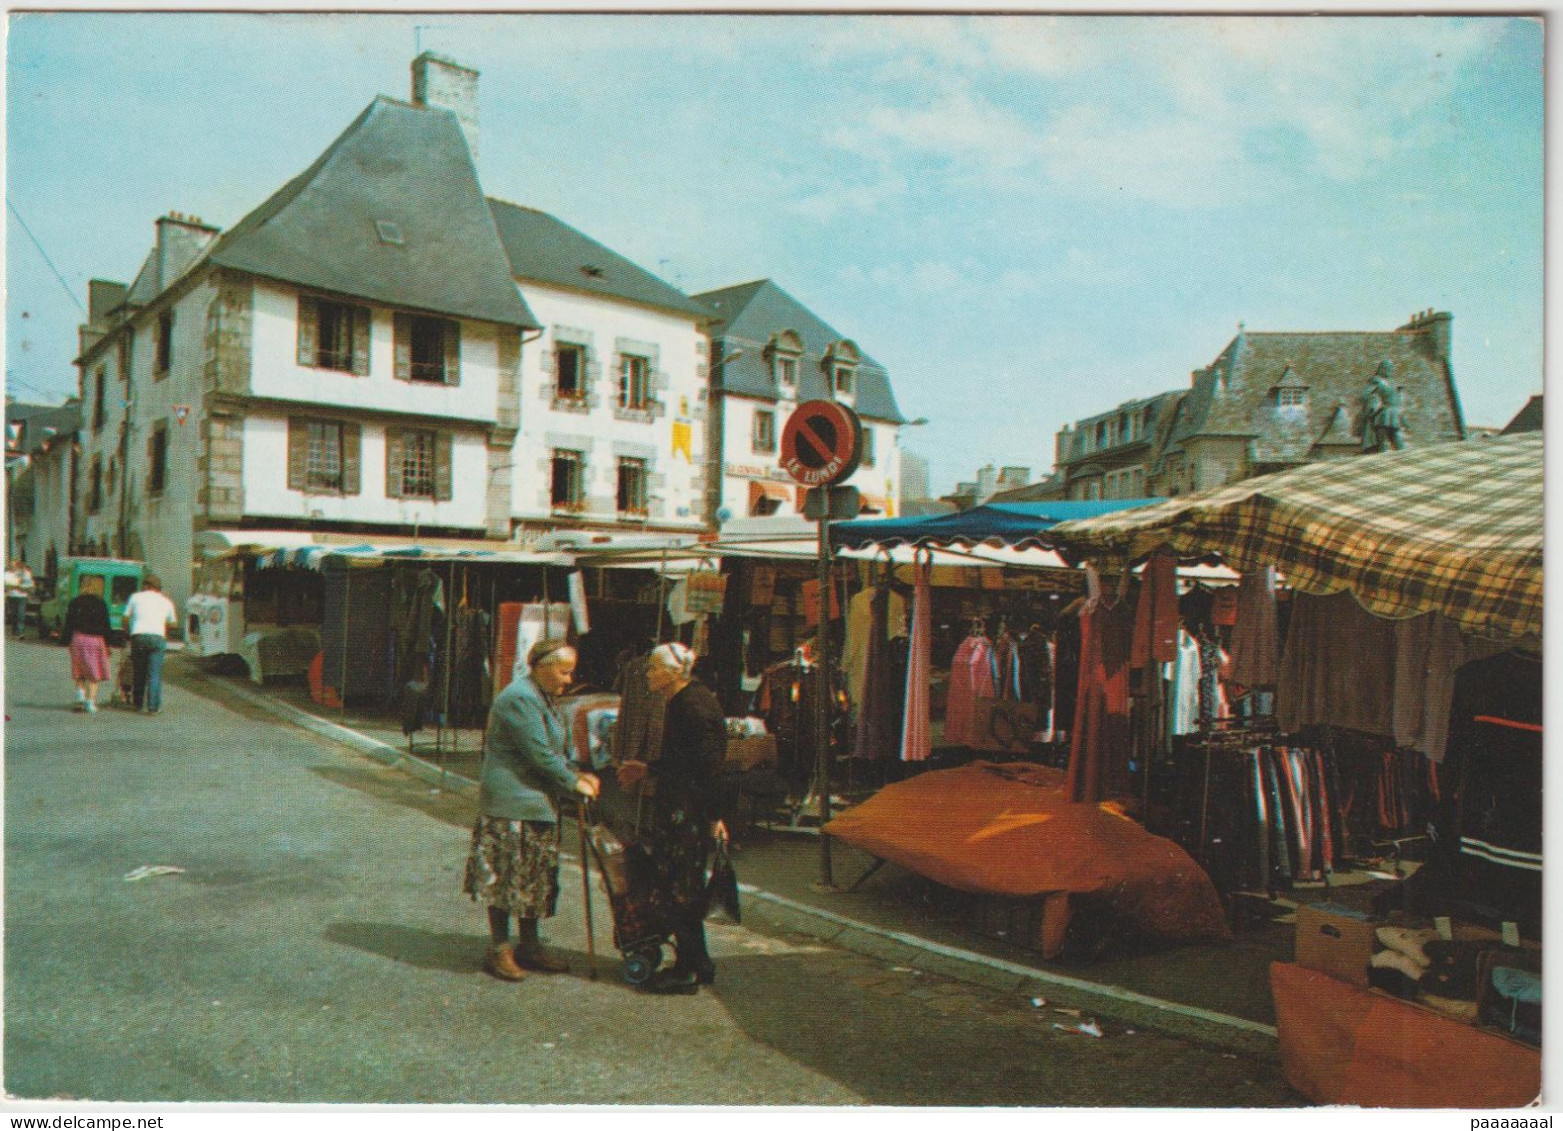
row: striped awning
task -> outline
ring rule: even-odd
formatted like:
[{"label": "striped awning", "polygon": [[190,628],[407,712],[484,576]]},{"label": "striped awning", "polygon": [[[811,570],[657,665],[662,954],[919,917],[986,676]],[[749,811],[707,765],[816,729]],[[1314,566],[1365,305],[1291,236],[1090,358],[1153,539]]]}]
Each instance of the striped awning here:
[{"label": "striped awning", "polygon": [[1369,612],[1397,620],[1437,610],[1469,632],[1497,639],[1540,638],[1543,612],[1543,445],[1541,433],[1525,433],[1318,462],[1146,507],[1057,525],[1048,532],[1049,539],[1081,555],[1133,560],[1165,544],[1183,557],[1215,553],[1240,572],[1275,565],[1294,589],[1322,595],[1348,590]]}]

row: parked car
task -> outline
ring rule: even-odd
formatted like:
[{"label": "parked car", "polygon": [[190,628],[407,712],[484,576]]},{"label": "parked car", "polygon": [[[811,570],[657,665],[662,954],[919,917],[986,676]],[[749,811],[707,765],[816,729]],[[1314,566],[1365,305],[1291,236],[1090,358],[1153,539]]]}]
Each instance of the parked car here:
[{"label": "parked car", "polygon": [[111,635],[115,643],[123,639],[125,605],[131,595],[141,588],[146,566],[140,561],[95,557],[61,559],[54,592],[41,602],[38,619],[40,639],[48,639],[61,633],[70,600],[83,593],[96,593],[103,597],[109,608]]}]

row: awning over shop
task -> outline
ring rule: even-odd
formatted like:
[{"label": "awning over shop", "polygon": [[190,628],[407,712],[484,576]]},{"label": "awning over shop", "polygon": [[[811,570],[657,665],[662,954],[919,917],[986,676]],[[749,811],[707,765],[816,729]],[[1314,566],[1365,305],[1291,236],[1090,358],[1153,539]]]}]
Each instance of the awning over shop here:
[{"label": "awning over shop", "polygon": [[1061,522],[1156,504],[1157,499],[1125,499],[1117,500],[988,504],[951,514],[885,519],[862,519],[830,524],[832,545],[853,549],[880,546],[934,546],[990,544],[1015,547],[1051,545],[1043,533]]},{"label": "awning over shop", "polygon": [[764,515],[766,508],[765,503],[776,503],[776,507],[769,508],[773,513],[777,509],[791,506],[794,499],[793,489],[786,484],[757,481],[749,481],[749,511],[751,515]]},{"label": "awning over shop", "polygon": [[1523,433],[1315,463],[1123,513],[1063,524],[1049,532],[1056,542],[1077,552],[1134,559],[1164,544],[1185,557],[1216,553],[1240,572],[1275,565],[1293,588],[1320,595],[1348,590],[1365,609],[1395,620],[1437,610],[1474,634],[1504,639],[1541,635],[1543,605],[1543,442],[1541,433]]},{"label": "awning over shop", "polygon": [[294,531],[234,530],[213,529],[197,533],[195,541],[200,552],[207,557],[253,555],[257,568],[295,567],[319,570],[328,556],[340,555],[356,564],[371,564],[381,561],[411,560],[559,565],[573,565],[574,556],[561,552],[537,552],[521,550],[508,543],[433,544],[396,537],[357,542],[339,535]]}]

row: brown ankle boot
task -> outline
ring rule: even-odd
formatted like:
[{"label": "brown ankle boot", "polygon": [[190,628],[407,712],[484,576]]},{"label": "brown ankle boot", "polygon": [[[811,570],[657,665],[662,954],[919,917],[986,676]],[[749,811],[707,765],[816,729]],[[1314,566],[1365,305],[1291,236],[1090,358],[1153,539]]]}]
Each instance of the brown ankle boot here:
[{"label": "brown ankle boot", "polygon": [[514,962],[524,969],[546,973],[561,973],[569,971],[569,961],[549,953],[540,942],[524,941],[516,944],[514,951]]},{"label": "brown ankle boot", "polygon": [[524,979],[525,973],[517,963],[511,948],[507,945],[499,945],[492,948],[485,959],[485,968],[491,975],[502,980],[518,982]]}]

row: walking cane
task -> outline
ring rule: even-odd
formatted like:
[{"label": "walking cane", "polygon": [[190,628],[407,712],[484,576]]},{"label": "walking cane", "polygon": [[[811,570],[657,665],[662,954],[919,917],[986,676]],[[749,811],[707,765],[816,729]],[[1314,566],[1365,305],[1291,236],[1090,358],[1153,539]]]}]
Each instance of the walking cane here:
[{"label": "walking cane", "polygon": [[597,976],[590,882],[591,860],[589,853],[586,827],[587,821],[587,802],[582,798],[578,803],[577,821],[579,834],[580,854],[583,883],[583,893],[589,974],[590,980],[596,980]]}]

